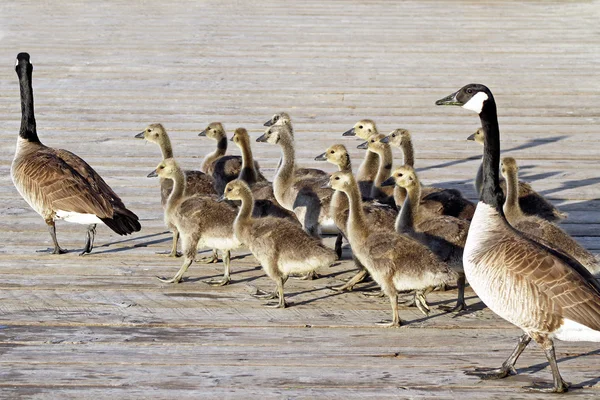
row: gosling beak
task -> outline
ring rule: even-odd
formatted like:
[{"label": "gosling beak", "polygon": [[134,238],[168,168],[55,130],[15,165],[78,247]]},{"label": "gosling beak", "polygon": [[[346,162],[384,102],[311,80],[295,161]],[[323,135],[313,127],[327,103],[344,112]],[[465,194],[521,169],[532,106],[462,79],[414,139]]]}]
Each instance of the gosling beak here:
[{"label": "gosling beak", "polygon": [[395,185],[395,178],[391,177],[388,178],[379,185],[383,187],[386,186],[391,186]]},{"label": "gosling beak", "polygon": [[156,170],[153,171],[147,175],[148,178],[155,177],[159,176],[158,175]]},{"label": "gosling beak", "polygon": [[206,130],[204,130],[197,135],[200,136],[205,137],[206,135]]},{"label": "gosling beak", "polygon": [[457,97],[458,91],[446,97],[436,101],[435,105],[450,105],[463,106],[464,104],[457,99]]},{"label": "gosling beak", "polygon": [[315,157],[315,161],[327,161],[326,156],[326,152],[323,153]]},{"label": "gosling beak", "polygon": [[275,123],[271,120],[273,119],[271,119],[267,121],[263,124],[263,126],[268,127],[272,126]]},{"label": "gosling beak", "polygon": [[380,140],[381,143],[389,143],[390,138],[391,137],[387,136],[381,139]]},{"label": "gosling beak", "polygon": [[322,185],[321,188],[332,188],[331,183],[332,182],[328,181]]},{"label": "gosling beak", "polygon": [[262,135],[256,139],[256,142],[266,142],[267,140],[266,134],[264,134]]},{"label": "gosling beak", "polygon": [[344,132],[342,136],[355,136],[355,132],[354,127],[348,130],[349,131]]},{"label": "gosling beak", "polygon": [[139,133],[134,136],[135,138],[144,139],[144,133],[146,132],[141,132]]},{"label": "gosling beak", "polygon": [[368,142],[366,142],[368,141],[364,142],[357,146],[357,149],[368,149]]},{"label": "gosling beak", "polygon": [[230,140],[231,141],[233,142],[234,141],[234,137],[232,136]]},{"label": "gosling beak", "polygon": [[225,195],[225,194],[221,195],[217,200],[217,202],[220,202],[218,203],[226,201],[227,199]]},{"label": "gosling beak", "polygon": [[474,133],[468,137],[467,140],[468,141],[475,141],[475,136],[476,134]]}]

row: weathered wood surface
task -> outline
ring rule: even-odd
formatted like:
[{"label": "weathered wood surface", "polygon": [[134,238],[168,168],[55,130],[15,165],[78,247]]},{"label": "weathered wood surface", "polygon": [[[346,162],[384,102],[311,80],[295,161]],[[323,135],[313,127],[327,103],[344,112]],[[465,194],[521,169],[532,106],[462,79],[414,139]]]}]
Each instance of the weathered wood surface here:
[{"label": "weathered wood surface", "polygon": [[[407,2],[367,1],[243,2],[85,1],[51,2],[3,0],[0,4],[0,217],[0,397],[5,398],[364,398],[541,398],[521,387],[551,378],[543,353],[534,345],[519,359],[519,376],[485,383],[462,373],[473,366],[498,366],[512,349],[519,330],[496,317],[468,290],[469,312],[449,316],[435,309],[430,319],[409,308],[400,309],[407,326],[396,331],[374,327],[374,323],[390,315],[388,300],[367,298],[356,292],[340,294],[327,289],[354,273],[347,249],[344,262],[322,272],[324,278],[311,282],[290,280],[286,286],[292,307],[284,310],[267,309],[249,295],[255,287],[268,288],[272,285],[246,250],[235,254],[231,286],[214,289],[200,280],[221,274],[221,265],[193,265],[182,285],[162,285],[155,277],[175,274],[180,261],[154,254],[169,248],[170,238],[163,224],[156,180],[144,178],[160,160],[157,147],[132,138],[149,123],[162,122],[171,134],[176,156],[183,166],[196,169],[215,143],[195,135],[211,121],[221,120],[229,131],[243,125],[255,136],[263,130],[262,123],[276,111],[288,110],[294,118],[300,163],[333,169],[312,159],[332,143],[345,143],[359,165],[358,141],[340,136],[360,118],[374,118],[383,133],[399,127],[412,129],[422,181],[459,188],[473,199],[472,181],[482,149],[464,139],[478,127],[477,116],[464,110],[435,107],[433,102],[469,82],[484,82],[494,91],[499,107],[503,150],[520,160],[522,176],[571,215],[562,226],[591,250],[600,252],[600,190],[598,130],[600,38],[597,34],[600,2]],[[92,164],[142,220],[143,231],[123,239],[100,227],[94,252],[83,258],[73,253],[58,257],[35,252],[51,244],[45,226],[15,191],[8,175],[20,119],[17,78],[11,65],[18,51],[30,51],[34,68],[34,90],[39,134],[44,143],[72,150]],[[589,399],[600,394],[600,351],[591,343],[558,343],[557,352],[564,378],[575,385],[572,396]],[[57,231],[62,245],[73,250],[83,247],[84,228],[60,223]],[[255,156],[270,177],[279,157],[278,148],[256,143]],[[431,294],[432,305],[451,304],[457,291]]]}]

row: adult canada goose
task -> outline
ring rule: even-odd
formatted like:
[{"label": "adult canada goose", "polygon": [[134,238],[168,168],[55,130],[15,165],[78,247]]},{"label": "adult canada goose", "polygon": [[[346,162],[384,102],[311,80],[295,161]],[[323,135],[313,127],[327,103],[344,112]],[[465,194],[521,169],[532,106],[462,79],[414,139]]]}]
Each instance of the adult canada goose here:
[{"label": "adult canada goose", "polygon": [[193,195],[188,197],[184,196],[186,182],[184,174],[174,159],[170,158],[161,162],[154,171],[147,176],[174,180],[173,189],[169,197],[165,208],[164,217],[167,225],[174,225],[181,237],[184,262],[180,269],[173,278],[160,280],[167,283],[179,283],[187,270],[194,260],[199,247],[209,247],[223,251],[224,275],[221,280],[207,281],[207,283],[219,286],[227,285],[230,281],[230,251],[241,246],[233,231],[233,224],[236,214],[235,208],[225,202],[220,202],[212,196]]},{"label": "adult canada goose", "polygon": [[[150,124],[141,132],[134,136],[137,138],[144,139],[158,145],[161,151],[164,160],[169,158],[173,158],[173,152],[170,139],[165,129],[162,124]],[[204,195],[217,194],[214,185],[214,179],[210,176],[200,171],[186,170],[184,172],[186,179],[186,195],[200,194]],[[161,196],[161,205],[165,208],[169,196],[173,187],[173,181],[170,179],[160,178]],[[172,251],[168,254],[172,258],[178,256],[177,247],[179,235],[175,228],[171,227],[173,231]],[[215,253],[213,257],[215,261],[217,257]]]},{"label": "adult canada goose", "polygon": [[386,136],[382,134],[373,134],[364,142],[357,147],[359,149],[365,149],[369,152],[375,153],[379,158],[378,169],[372,184],[370,198],[381,201],[385,203],[394,204],[394,186],[390,186],[382,187],[381,185],[385,180],[389,178],[391,173],[393,160],[392,152],[389,143],[379,141]]},{"label": "adult canada goose", "polygon": [[300,226],[289,221],[270,217],[256,219],[252,217],[252,210],[254,202],[251,191],[247,184],[240,180],[235,180],[227,184],[223,197],[230,200],[241,200],[241,206],[233,224],[233,229],[238,240],[246,245],[261,264],[265,272],[277,285],[277,292],[267,298],[278,298],[278,302],[273,306],[280,308],[286,308],[283,286],[290,274],[302,274],[309,273],[320,267],[330,266],[336,259],[335,253],[324,245],[317,239],[307,234]]},{"label": "adult canada goose", "polygon": [[[265,127],[276,126],[287,126],[289,130],[291,136],[294,137],[294,132],[292,123],[289,114],[285,112],[281,112],[273,115],[272,118],[267,121],[263,124]],[[319,169],[313,168],[296,168],[295,172],[295,176],[299,178],[305,178],[328,179],[329,175],[328,173]],[[279,169],[281,165],[282,159],[280,159],[278,164],[277,169]]]},{"label": "adult canada goose", "polygon": [[[472,219],[475,209],[475,205],[470,201],[463,197],[462,193],[455,189],[446,189],[428,186],[422,186],[421,191],[421,198],[424,202],[423,206],[431,213],[442,215],[448,215],[468,220]],[[403,154],[404,164],[415,168],[415,163],[414,148],[410,131],[403,129],[396,129],[380,141],[396,147],[400,148]],[[399,207],[404,201],[404,197],[406,192],[400,187],[395,196],[400,202]]]},{"label": "adult canada goose", "polygon": [[28,53],[19,53],[15,67],[19,80],[20,88],[22,117],[15,155],[11,167],[11,175],[14,185],[24,199],[46,222],[54,245],[53,254],[61,254],[67,252],[59,246],[56,236],[55,220],[59,220],[88,225],[86,244],[81,255],[92,252],[97,223],[106,225],[119,235],[125,235],[139,231],[141,227],[137,216],[127,209],[119,197],[90,165],[73,153],[62,149],[56,149],[43,145],[38,138],[34,113],[34,105],[32,83],[32,75],[33,67]]},{"label": "adult canada goose", "polygon": [[[214,178],[215,184],[215,188],[218,194],[222,194],[225,186],[228,182],[237,178],[242,168],[242,156],[225,155],[227,150],[227,137],[223,125],[219,122],[213,122],[208,125],[206,129],[199,133],[199,136],[205,136],[217,141],[217,148],[214,152],[207,155],[203,161],[201,170],[205,173],[210,175]],[[256,181],[264,181],[267,179],[260,173],[258,164],[255,160]]]},{"label": "adult canada goose", "polygon": [[397,292],[401,290],[417,290],[418,295],[434,287],[457,279],[456,273],[450,269],[443,263],[425,246],[405,235],[370,226],[363,210],[359,188],[351,172],[338,172],[333,173],[330,179],[330,184],[333,189],[344,192],[349,200],[349,214],[346,233],[354,254],[389,298],[391,303],[392,311],[392,322],[386,326],[399,327],[401,323],[398,313],[398,300]]},{"label": "adult canada goose", "polygon": [[543,244],[567,254],[578,261],[582,265],[591,273],[597,277],[600,277],[600,264],[594,255],[589,252],[578,243],[574,239],[558,226],[544,219],[534,215],[525,215],[521,209],[518,199],[518,167],[514,158],[510,157],[504,157],[501,163],[501,171],[506,183],[506,199],[503,208],[504,213],[509,224],[519,231],[529,235],[536,240],[541,240]]},{"label": "adult canada goose", "polygon": [[296,214],[304,229],[313,236],[319,237],[319,232],[334,234],[339,232],[332,218],[329,214],[329,207],[333,191],[329,188],[322,188],[323,181],[319,179],[301,178],[295,176],[295,152],[294,139],[291,135],[288,127],[284,125],[269,127],[262,136],[256,141],[279,145],[282,150],[282,163],[276,174],[273,183],[274,195],[280,205]]},{"label": "adult canada goose", "polygon": [[519,356],[532,338],[541,346],[545,353],[553,373],[553,384],[551,388],[539,386],[532,388],[540,391],[564,392],[569,387],[560,375],[555,355],[553,339],[576,341],[600,341],[600,285],[582,265],[571,257],[538,243],[514,229],[508,224],[502,209],[502,192],[499,186],[500,136],[495,99],[490,90],[482,84],[469,84],[452,94],[436,102],[437,105],[456,105],[479,113],[484,135],[483,178],[481,196],[469,232],[463,258],[466,276],[471,286],[483,302],[498,315],[522,329],[524,333],[519,340],[517,347],[499,369],[480,369],[468,373],[486,379],[496,379],[503,378],[515,372],[514,366]]},{"label": "adult canada goose", "polygon": [[[567,218],[568,214],[560,211],[540,194],[533,189],[530,184],[522,181],[518,181],[518,200],[520,207],[524,214],[529,215],[534,215],[552,222],[558,221]],[[481,191],[483,180],[483,165],[481,163],[477,172],[474,184],[476,192],[479,194]],[[474,141],[483,145],[484,143],[484,134],[482,128],[478,128],[476,132],[468,137],[467,140]],[[506,181],[500,179],[500,187],[505,197],[506,195]]]},{"label": "adult canada goose", "polygon": [[[330,207],[330,214],[333,218],[336,225],[340,231],[335,244],[335,249],[339,259],[341,256],[342,236],[348,237],[346,230],[349,211],[349,205],[347,196],[342,191],[335,191],[332,197]],[[363,210],[368,221],[369,225],[383,229],[394,230],[394,223],[397,211],[393,208],[383,204],[371,202],[363,202]],[[318,161],[327,161],[337,166],[339,171],[352,173],[352,169],[350,157],[345,146],[338,144],[330,147],[323,153],[314,159]],[[331,288],[339,291],[352,290],[355,285],[363,280],[367,275],[367,271],[354,256],[355,265],[359,268],[359,272],[345,284],[341,286]]]},{"label": "adult canada goose", "polygon": [[[356,175],[356,179],[359,185],[361,194],[363,198],[368,198],[371,196],[372,186],[378,171],[379,161],[379,157],[376,153],[368,151],[365,155],[365,157]],[[371,135],[377,134],[378,132],[375,122],[369,119],[364,119],[359,121],[349,130],[343,133],[343,136],[357,136],[365,141],[367,141]]]},{"label": "adult canada goose", "polygon": [[411,166],[405,165],[396,169],[388,179],[382,184],[400,186],[406,190],[407,194],[406,198],[396,221],[396,231],[410,236],[427,246],[442,260],[458,273],[458,294],[457,305],[451,310],[458,311],[465,309],[466,305],[464,300],[465,280],[464,269],[462,263],[463,253],[470,225],[468,221],[451,216],[430,214],[421,207],[421,185],[415,170]]}]

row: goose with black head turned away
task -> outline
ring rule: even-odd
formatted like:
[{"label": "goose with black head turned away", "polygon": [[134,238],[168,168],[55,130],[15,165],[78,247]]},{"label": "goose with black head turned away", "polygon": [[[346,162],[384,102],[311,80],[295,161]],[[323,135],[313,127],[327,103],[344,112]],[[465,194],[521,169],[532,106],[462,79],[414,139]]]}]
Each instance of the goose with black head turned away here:
[{"label": "goose with black head turned away", "polygon": [[437,105],[456,105],[478,113],[484,133],[483,179],[481,195],[470,228],[464,251],[463,262],[467,279],[479,298],[495,313],[522,329],[524,333],[519,339],[517,347],[499,369],[478,369],[466,373],[485,379],[501,379],[516,372],[514,366],[519,356],[533,338],[542,348],[552,369],[553,381],[552,386],[536,385],[530,389],[549,392],[565,392],[569,387],[559,373],[554,347],[554,339],[570,341],[600,341],[600,285],[589,272],[573,258],[539,243],[517,231],[508,224],[502,209],[502,192],[499,186],[500,138],[496,104],[492,93],[486,86],[479,84],[469,84],[452,94],[436,102]]},{"label": "goose with black head turned away", "polygon": [[[568,214],[559,210],[543,196],[534,190],[530,184],[524,181],[518,180],[518,202],[522,212],[526,215],[534,215],[552,222],[559,222],[564,219],[567,218]],[[480,195],[483,179],[483,165],[480,164],[475,178],[474,185],[476,192]],[[478,128],[476,132],[471,135],[466,140],[473,141],[482,145],[484,144],[484,133],[482,128]],[[500,187],[506,197],[507,187],[506,180],[500,179]]]},{"label": "goose with black head turned away", "polygon": [[25,200],[46,222],[54,245],[53,254],[61,254],[67,252],[59,246],[56,236],[55,220],[59,220],[88,225],[86,244],[81,255],[91,252],[93,247],[96,224],[104,224],[120,235],[126,235],[140,230],[141,226],[138,218],[134,213],[127,209],[120,198],[96,172],[93,168],[77,155],[65,150],[48,147],[42,144],[37,136],[32,84],[32,67],[29,54],[19,52],[15,68],[20,82],[22,118],[15,155],[11,168],[11,176],[15,186]]}]

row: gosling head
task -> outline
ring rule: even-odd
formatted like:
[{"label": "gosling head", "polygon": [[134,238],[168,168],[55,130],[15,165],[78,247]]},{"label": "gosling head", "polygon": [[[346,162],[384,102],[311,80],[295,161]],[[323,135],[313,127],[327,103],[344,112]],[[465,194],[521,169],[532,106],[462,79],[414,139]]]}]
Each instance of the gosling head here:
[{"label": "gosling head", "polygon": [[507,179],[510,174],[516,174],[518,171],[518,166],[515,159],[511,157],[504,157],[501,161],[501,172],[504,178]]},{"label": "gosling head", "polygon": [[223,195],[223,198],[229,200],[241,200],[249,194],[247,193],[251,193],[250,189],[248,185],[245,181],[238,179],[231,181],[226,185]]},{"label": "gosling head", "polygon": [[249,143],[250,139],[249,135],[246,129],[241,127],[235,130],[231,140],[233,142],[239,147],[241,147],[246,144]]},{"label": "gosling head", "polygon": [[135,138],[145,139],[149,142],[158,143],[163,139],[166,134],[166,131],[162,124],[158,123],[154,123],[156,124],[151,124],[146,127],[145,130],[135,135]]},{"label": "gosling head", "polygon": [[440,100],[436,101],[436,105],[456,105],[475,112],[481,114],[484,108],[489,105],[494,105],[495,103],[492,93],[485,85],[479,84],[468,84],[456,92]]},{"label": "gosling head", "polygon": [[288,113],[284,112],[280,112],[275,114],[267,121],[263,125],[267,127],[275,125],[286,125],[291,126],[291,119]]},{"label": "gosling head", "polygon": [[337,166],[341,166],[349,164],[349,155],[345,146],[340,144],[336,144],[329,147],[326,151],[315,158],[316,161],[327,161]]},{"label": "gosling head", "polygon": [[406,189],[410,188],[418,184],[419,184],[418,178],[415,170],[409,166],[405,165],[396,169],[392,174],[389,179],[395,182],[395,184]]},{"label": "gosling head", "polygon": [[207,128],[198,134],[200,136],[205,136],[217,141],[225,137],[226,137],[225,129],[224,128],[221,122],[213,122],[208,125]]},{"label": "gosling head", "polygon": [[466,139],[469,141],[474,141],[481,144],[482,146],[484,143],[484,133],[483,128],[479,127],[476,132],[471,135]]},{"label": "gosling head", "polygon": [[343,136],[357,136],[363,140],[367,140],[372,135],[378,133],[376,125],[374,121],[369,119],[363,119],[355,124],[353,128],[343,133]]},{"label": "gosling head", "polygon": [[169,158],[164,160],[157,166],[155,170],[148,175],[148,177],[159,177],[167,179],[172,179],[176,174],[179,169],[177,162],[173,158]]},{"label": "gosling head", "polygon": [[291,136],[290,129],[284,125],[278,126],[272,126],[266,129],[264,134],[258,138],[257,138],[256,142],[261,142],[273,144],[277,144],[284,140],[288,140]]},{"label": "gosling head", "polygon": [[397,147],[401,147],[411,141],[411,136],[410,132],[406,129],[399,128],[393,131],[381,140],[382,143],[388,143],[393,146]]},{"label": "gosling head", "polygon": [[334,173],[330,176],[329,185],[332,189],[343,192],[348,193],[351,189],[354,183],[354,178],[351,172],[345,172],[339,171]]},{"label": "gosling head", "polygon": [[382,134],[372,134],[367,140],[356,148],[363,149],[367,149],[372,152],[378,154],[382,153],[389,148],[389,144],[381,141],[386,136]]}]

